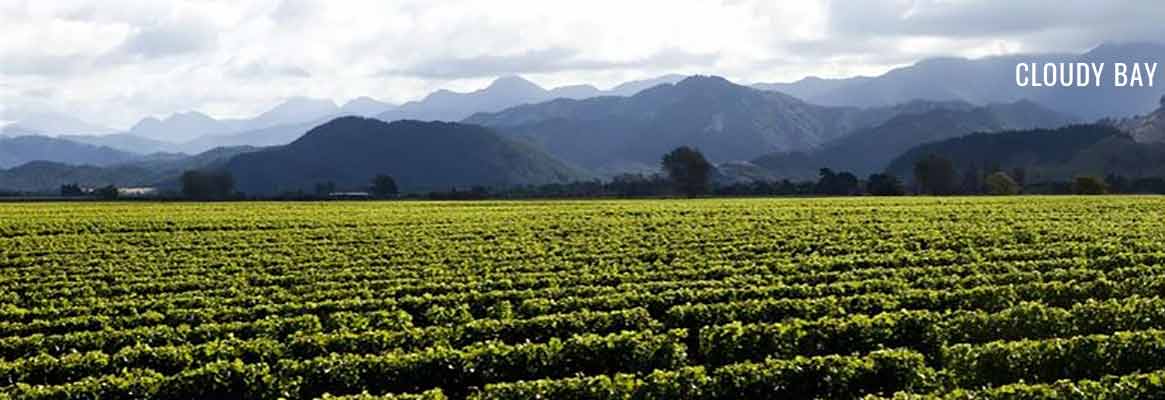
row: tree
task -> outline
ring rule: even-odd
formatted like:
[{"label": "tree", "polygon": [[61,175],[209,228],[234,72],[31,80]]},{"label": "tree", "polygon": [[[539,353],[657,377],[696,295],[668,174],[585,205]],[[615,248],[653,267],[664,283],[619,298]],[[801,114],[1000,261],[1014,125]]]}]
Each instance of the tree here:
[{"label": "tree", "polygon": [[1012,169],[1010,177],[1020,186],[1021,190],[1026,184],[1026,169],[1022,167],[1016,167]]},{"label": "tree", "polygon": [[857,192],[859,184],[858,179],[851,173],[847,172],[835,173],[829,168],[823,168],[819,170],[819,179],[815,187],[815,192],[819,194],[832,195],[851,195]]},{"label": "tree", "polygon": [[876,174],[869,175],[867,182],[867,192],[872,195],[881,196],[894,196],[903,195],[906,191],[898,178],[890,174]]},{"label": "tree", "polygon": [[398,194],[398,188],[394,178],[388,175],[380,174],[382,175],[377,175],[373,178],[371,190],[372,194],[378,197],[390,197]]},{"label": "tree", "polygon": [[985,180],[986,192],[991,195],[1013,195],[1018,194],[1021,190],[1020,186],[1010,176],[1003,172],[995,172],[987,177]]},{"label": "tree", "polygon": [[94,193],[97,198],[103,200],[114,200],[118,198],[119,194],[118,188],[113,185],[107,185],[109,186],[102,187],[95,190]]},{"label": "tree", "polygon": [[197,200],[209,200],[224,199],[229,197],[233,194],[234,184],[233,176],[226,172],[211,172],[191,170],[184,173],[181,178],[182,188],[183,195],[187,198]]},{"label": "tree", "polygon": [[1128,179],[1118,174],[1109,174],[1105,176],[1104,182],[1109,191],[1116,193],[1124,193],[1128,192],[1130,188],[1130,184]]},{"label": "tree", "polygon": [[937,155],[931,154],[925,158],[917,161],[914,166],[914,172],[915,182],[919,185],[919,190],[923,193],[935,195],[949,195],[955,193],[956,183],[956,174],[953,164],[950,160]]},{"label": "tree", "polygon": [[69,184],[61,185],[60,190],[60,195],[63,197],[77,197],[85,195],[83,191],[79,185],[74,183],[75,184]]},{"label": "tree", "polygon": [[964,173],[961,186],[961,192],[964,194],[979,194],[983,192],[983,185],[982,174],[980,170],[976,165],[972,164]]},{"label": "tree", "polygon": [[646,176],[639,174],[624,173],[613,177],[608,185],[611,191],[620,196],[640,196],[663,195],[667,190],[669,185],[668,181],[657,175],[651,176]]},{"label": "tree", "polygon": [[663,156],[662,161],[662,167],[679,192],[688,196],[696,196],[708,193],[710,188],[710,175],[713,167],[698,150],[686,146],[682,146]]},{"label": "tree", "polygon": [[1099,178],[1091,176],[1079,176],[1074,179],[1072,187],[1073,193],[1077,194],[1088,195],[1105,194],[1107,190],[1105,183]]}]

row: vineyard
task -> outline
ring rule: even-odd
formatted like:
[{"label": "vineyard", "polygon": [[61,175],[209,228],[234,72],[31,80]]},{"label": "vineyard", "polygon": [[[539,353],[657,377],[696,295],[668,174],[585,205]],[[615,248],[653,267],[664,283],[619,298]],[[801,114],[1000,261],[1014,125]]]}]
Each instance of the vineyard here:
[{"label": "vineyard", "polygon": [[147,203],[0,203],[0,399],[853,399],[1165,399],[1165,197],[1106,197],[918,198],[883,198],[505,202]]}]

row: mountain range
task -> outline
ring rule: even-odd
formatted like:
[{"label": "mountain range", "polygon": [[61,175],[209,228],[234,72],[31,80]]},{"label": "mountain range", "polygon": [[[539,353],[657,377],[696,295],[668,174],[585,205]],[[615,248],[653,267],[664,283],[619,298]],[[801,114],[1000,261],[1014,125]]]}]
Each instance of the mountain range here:
[{"label": "mountain range", "polygon": [[543,103],[515,107],[498,113],[479,113],[463,121],[493,128],[504,134],[529,142],[554,156],[578,166],[602,173],[615,173],[644,169],[655,170],[661,154],[681,145],[695,146],[714,162],[747,160],[776,151],[808,151],[862,128],[879,124],[898,114],[951,107],[965,107],[960,103],[949,103],[918,101],[890,107],[863,108],[817,106],[780,93],[749,88],[715,76],[693,76],[676,83],[659,85],[629,97],[600,97],[581,100],[559,99]]},{"label": "mountain range", "polygon": [[913,165],[920,159],[935,155],[951,160],[955,167],[964,172],[969,168],[984,169],[994,166],[1006,171],[1023,168],[1026,182],[1063,181],[1086,175],[1101,177],[1111,174],[1132,178],[1165,176],[1165,164],[1159,162],[1165,158],[1165,143],[1143,143],[1135,141],[1130,135],[1111,126],[1100,124],[1066,126],[1055,129],[1043,129],[974,134],[921,145],[902,154],[890,162],[885,171],[909,181],[913,179]]},{"label": "mountain range", "polygon": [[228,160],[240,154],[260,150],[252,147],[233,147],[231,148],[218,148],[191,156],[176,154],[158,154],[130,161],[108,164],[103,166],[91,165],[78,165],[42,160],[25,163],[7,170],[0,169],[0,189],[25,192],[55,193],[63,184],[78,184],[84,187],[99,187],[109,185],[121,187],[161,186],[172,190],[177,177],[187,170],[212,169],[220,166]]},{"label": "mountain range", "polygon": [[140,155],[117,150],[107,147],[74,142],[69,140],[40,136],[31,135],[0,138],[0,168],[7,168],[34,161],[48,161],[99,166],[116,164],[138,159]]},{"label": "mountain range", "polygon": [[1020,101],[1015,103],[995,104],[978,107],[965,103],[947,103],[948,107],[929,110],[924,112],[900,113],[881,124],[861,129],[809,152],[785,152],[766,155],[751,161],[779,176],[804,179],[812,179],[816,177],[820,168],[848,171],[862,176],[881,171],[896,156],[920,144],[953,138],[976,132],[989,132],[1041,128],[1054,128],[1075,122],[1073,118],[1044,108],[1030,101]]},{"label": "mountain range", "polygon": [[453,187],[522,185],[529,184],[562,183],[588,178],[586,173],[569,167],[554,158],[524,144],[507,139],[486,128],[467,124],[405,120],[388,123],[379,120],[356,117],[341,117],[314,128],[291,144],[235,156],[221,168],[234,176],[237,189],[248,194],[274,194],[299,191],[310,192],[316,184],[330,182],[343,190],[365,190],[377,174],[392,175],[402,191],[445,190]]},{"label": "mountain range", "polygon": [[[1096,105],[1065,92],[1055,99],[984,102],[995,97],[1009,98],[1009,88],[989,85],[984,79],[1005,63],[1013,65],[1021,56],[975,59],[931,59],[875,77],[836,80],[806,79],[793,84],[743,86],[715,76],[668,76],[623,84],[605,91],[585,84],[546,89],[519,77],[501,77],[484,89],[464,93],[441,91],[397,107],[369,98],[356,98],[340,107],[330,100],[292,98],[250,119],[220,119],[195,112],[178,113],[162,119],[146,118],[125,133],[86,135],[84,129],[99,129],[80,121],[65,121],[55,137],[38,136],[30,126],[48,127],[52,124],[18,122],[0,131],[0,189],[51,191],[64,183],[174,186],[176,176],[189,169],[226,169],[237,175],[240,190],[258,195],[310,189],[328,180],[345,189],[362,189],[375,174],[395,175],[404,190],[421,191],[471,186],[562,182],[632,172],[657,173],[661,155],[681,145],[695,146],[719,166],[718,179],[729,181],[788,178],[813,180],[822,166],[861,175],[882,171],[902,156],[923,147],[972,134],[1052,128],[1090,120],[1044,103]],[[1120,148],[1137,155],[1156,154],[1141,144],[1165,140],[1165,101],[1158,90],[1147,104],[1128,107],[1129,99],[1095,91],[1114,112],[1098,123],[1125,134],[1089,151],[1095,157],[1120,159],[1109,152]],[[1151,45],[1103,45],[1083,55],[1045,55],[1043,59],[1099,60],[1154,51]],[[980,84],[953,83],[939,77],[952,75],[981,79]],[[1148,161],[1136,157],[1121,161],[1133,166]],[[1133,98],[1145,97],[1140,90],[1126,88]],[[430,123],[421,120],[456,120],[460,122]],[[390,123],[345,114],[403,122]],[[817,98],[824,106],[798,97]],[[1057,140],[1052,135],[1035,135],[1046,140]],[[775,92],[774,87],[798,94]]]},{"label": "mountain range", "polygon": [[67,113],[49,112],[41,112],[25,116],[19,120],[0,127],[0,136],[19,136],[53,134],[80,134],[89,135],[114,133],[113,129],[89,123]]},{"label": "mountain range", "polygon": [[1089,121],[1110,117],[1121,117],[1150,112],[1165,83],[1165,73],[1157,73],[1152,87],[1113,87],[1110,76],[1108,82],[1100,87],[1042,88],[1016,86],[1016,63],[1104,62],[1111,74],[1114,63],[1151,62],[1165,63],[1165,43],[1106,43],[1081,54],[1032,54],[997,56],[974,59],[947,57],[929,59],[876,76],[839,79],[806,78],[792,83],[754,84],[756,88],[783,92],[815,104],[866,107],[892,105],[916,99],[963,101],[980,105],[1028,99],[1056,111]]},{"label": "mountain range", "polygon": [[169,151],[198,152],[220,146],[285,144],[304,132],[304,124],[317,124],[337,116],[348,115],[370,116],[391,109],[393,105],[365,97],[354,99],[340,107],[330,100],[293,97],[250,119],[225,119],[219,120],[198,112],[176,113],[164,119],[146,118],[134,125],[127,133],[132,136],[170,143]]},{"label": "mountain range", "polygon": [[499,78],[483,89],[465,93],[439,90],[418,101],[405,103],[399,107],[380,114],[376,118],[386,121],[409,119],[428,121],[460,121],[478,112],[495,112],[519,105],[537,103],[559,98],[578,99],[606,96],[629,96],[656,85],[677,82],[685,77],[679,75],[667,75],[651,79],[627,82],[605,91],[589,85],[577,85],[560,87],[549,90],[520,77],[510,76]]},{"label": "mountain range", "polygon": [[269,146],[289,143],[311,128],[334,118],[347,115],[369,117],[378,116],[387,121],[403,119],[458,121],[478,111],[495,111],[518,105],[560,98],[585,98],[599,96],[626,96],[658,84],[678,81],[682,75],[667,75],[656,78],[630,81],[604,91],[589,85],[576,85],[545,89],[520,77],[501,77],[484,89],[466,93],[439,90],[421,100],[404,104],[400,107],[365,96],[352,99],[340,107],[330,100],[293,97],[252,118],[244,119],[217,119],[197,111],[179,112],[163,118],[145,117],[127,131],[118,133],[108,128],[99,127],[65,114],[38,114],[5,126],[0,132],[4,136],[41,135],[59,137],[73,141],[110,147],[118,150],[142,154],[157,152],[181,152],[192,154],[223,146]]}]

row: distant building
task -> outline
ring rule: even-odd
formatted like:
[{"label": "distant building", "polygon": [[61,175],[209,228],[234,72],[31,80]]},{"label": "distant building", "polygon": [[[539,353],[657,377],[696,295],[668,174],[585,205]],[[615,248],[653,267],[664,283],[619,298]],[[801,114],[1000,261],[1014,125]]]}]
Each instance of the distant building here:
[{"label": "distant building", "polygon": [[118,188],[118,195],[121,197],[128,197],[132,198],[139,197],[153,197],[158,195],[158,189],[151,187],[133,187],[129,188]]}]

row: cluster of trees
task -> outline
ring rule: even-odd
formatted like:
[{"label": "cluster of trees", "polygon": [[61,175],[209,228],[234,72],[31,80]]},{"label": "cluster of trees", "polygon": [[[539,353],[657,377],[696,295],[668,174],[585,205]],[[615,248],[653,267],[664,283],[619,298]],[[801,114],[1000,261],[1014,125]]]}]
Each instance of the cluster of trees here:
[{"label": "cluster of trees", "polygon": [[204,171],[187,171],[180,178],[182,189],[182,194],[184,198],[195,200],[221,200],[242,197],[234,191],[234,181],[233,176],[226,172]]},{"label": "cluster of trees", "polygon": [[[1094,176],[1077,176],[1070,182],[1052,182],[1030,185],[1026,181],[1026,170],[1022,168],[1014,168],[1010,171],[1003,171],[998,165],[984,169],[972,164],[963,168],[961,176],[951,160],[932,154],[916,162],[913,167],[916,189],[916,193],[934,195],[1013,195],[1026,192],[1048,194],[1080,194],[1087,195],[1111,193],[1165,193],[1165,190],[1155,191],[1151,189],[1165,189],[1165,185],[1157,186],[1157,182],[1165,183],[1158,178],[1136,180],[1137,185],[1122,185],[1129,180],[1111,174],[1106,181]],[[1139,192],[1128,191],[1134,187],[1144,190]]]},{"label": "cluster of trees", "polygon": [[1027,174],[1023,167],[1005,171],[996,165],[983,168],[973,165],[958,169],[952,161],[939,156],[929,156],[914,163],[914,180],[909,186],[891,173],[874,173],[862,179],[850,172],[822,168],[816,181],[764,180],[718,185],[712,181],[714,168],[697,149],[681,146],[661,159],[662,175],[623,174],[606,181],[593,181],[518,187],[499,189],[477,188],[410,196],[414,198],[448,199],[521,198],[649,197],[672,196],[842,196],[863,195],[894,196],[912,194],[939,195],[1013,195],[1023,193],[1068,194],[1139,193],[1165,193],[1165,179],[1157,178],[1130,180],[1110,175],[1106,180],[1085,176],[1079,177],[1070,182],[1026,184]]},{"label": "cluster of trees", "polygon": [[1165,178],[1159,177],[1152,177],[1131,179],[1118,175],[1110,174],[1105,177],[1104,182],[1110,193],[1151,194],[1165,194]]},{"label": "cluster of trees", "polygon": [[916,162],[913,167],[913,171],[918,193],[934,195],[978,194],[1001,195],[1013,195],[1021,193],[1026,179],[1026,171],[1022,168],[1015,168],[1009,172],[1005,172],[998,165],[983,169],[973,164],[963,169],[961,176],[956,170],[954,163],[948,159],[933,154]]}]

